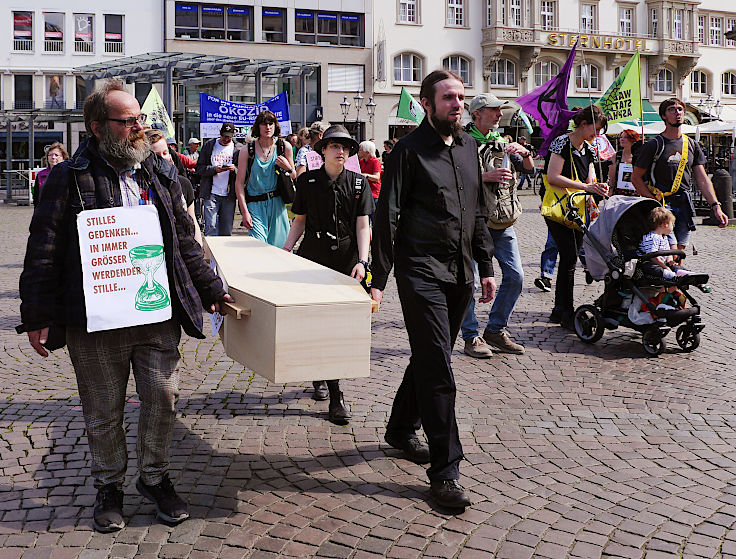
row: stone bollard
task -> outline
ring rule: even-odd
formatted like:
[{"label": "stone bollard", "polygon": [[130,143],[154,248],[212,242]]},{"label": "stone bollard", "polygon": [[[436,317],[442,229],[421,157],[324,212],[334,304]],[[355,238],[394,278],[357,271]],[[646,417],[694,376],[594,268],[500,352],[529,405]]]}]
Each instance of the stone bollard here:
[{"label": "stone bollard", "polygon": [[[712,181],[717,199],[721,204],[721,209],[729,219],[729,222],[734,219],[734,215],[732,193],[732,184],[731,177],[728,171],[724,169],[717,169],[713,172]],[[715,219],[713,210],[711,210],[710,216],[702,222],[705,225],[717,225],[718,222]]]}]

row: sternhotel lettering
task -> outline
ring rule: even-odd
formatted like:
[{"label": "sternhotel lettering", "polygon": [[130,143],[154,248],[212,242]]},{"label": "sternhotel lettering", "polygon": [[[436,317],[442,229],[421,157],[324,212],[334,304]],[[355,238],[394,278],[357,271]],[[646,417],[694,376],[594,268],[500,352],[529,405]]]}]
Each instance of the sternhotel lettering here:
[{"label": "sternhotel lettering", "polygon": [[579,46],[585,48],[590,48],[602,50],[615,50],[632,51],[637,50],[641,52],[646,52],[650,50],[647,46],[646,39],[627,37],[604,36],[598,35],[566,33],[550,33],[547,38],[549,45],[571,47],[575,44],[576,40],[580,38]]}]

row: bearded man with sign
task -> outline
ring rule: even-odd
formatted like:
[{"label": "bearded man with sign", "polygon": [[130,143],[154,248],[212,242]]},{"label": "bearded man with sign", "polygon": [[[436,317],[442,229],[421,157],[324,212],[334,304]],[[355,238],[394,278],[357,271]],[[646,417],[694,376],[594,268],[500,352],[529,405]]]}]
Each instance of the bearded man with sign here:
[{"label": "bearded man with sign", "polygon": [[[44,185],[44,195],[33,216],[20,285],[22,331],[27,331],[31,346],[43,357],[48,357],[49,326],[65,327],[70,356],[75,370],[92,459],[91,472],[98,492],[92,520],[97,531],[110,532],[124,528],[122,490],[127,464],[126,440],[123,419],[127,384],[132,364],[141,406],[138,428],[137,455],[140,476],[135,485],[140,493],[155,504],[159,517],[173,524],[188,518],[187,506],[176,493],[167,473],[169,449],[174,425],[179,378],[177,368],[181,327],[191,336],[202,338],[202,308],[217,313],[225,301],[231,301],[220,281],[203,260],[201,249],[193,237],[194,227],[181,201],[182,195],[175,167],[151,152],[142,128],[147,118],[121,81],[109,81],[87,98],[84,108],[85,126],[89,136],[70,160],[57,164]],[[132,326],[95,329],[90,320],[91,310],[99,314],[100,308],[87,308],[87,292],[83,290],[82,248],[89,248],[97,237],[127,232],[127,228],[96,230],[80,236],[77,227],[78,218],[89,224],[116,226],[113,216],[95,217],[101,210],[116,208],[119,212],[153,214],[162,252],[170,293],[170,319],[151,324],[143,320]],[[134,266],[112,272],[143,272]],[[123,253],[141,260],[135,249]]]}]

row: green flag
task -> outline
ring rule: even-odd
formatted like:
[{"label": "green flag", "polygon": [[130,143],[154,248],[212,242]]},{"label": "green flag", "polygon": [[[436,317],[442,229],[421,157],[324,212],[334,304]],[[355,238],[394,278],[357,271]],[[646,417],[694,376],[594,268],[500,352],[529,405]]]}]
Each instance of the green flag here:
[{"label": "green flag", "polygon": [[141,113],[148,115],[147,124],[160,123],[164,125],[165,131],[167,137],[175,137],[175,129],[173,123],[170,118],[163,102],[156,88],[152,86],[150,91],[141,109]]},{"label": "green flag", "polygon": [[402,87],[400,98],[397,111],[397,117],[406,119],[414,122],[420,124],[424,117],[425,113],[420,104],[416,102],[410,94]]},{"label": "green flag", "polygon": [[608,122],[613,123],[621,121],[628,121],[642,118],[642,110],[640,81],[640,56],[638,50],[631,58],[619,75],[601,98],[596,103],[608,117]]}]

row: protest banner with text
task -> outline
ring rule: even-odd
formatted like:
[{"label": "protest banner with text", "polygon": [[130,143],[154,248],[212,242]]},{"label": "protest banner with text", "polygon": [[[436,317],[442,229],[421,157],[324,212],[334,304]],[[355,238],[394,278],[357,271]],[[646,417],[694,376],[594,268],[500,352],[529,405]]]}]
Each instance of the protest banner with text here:
[{"label": "protest banner with text", "polygon": [[282,137],[292,132],[287,92],[283,92],[261,104],[242,104],[224,100],[205,93],[200,93],[200,133],[203,138],[214,138],[219,136],[220,128],[223,122],[232,122],[236,128],[236,137],[242,138],[247,136],[255,121],[258,114],[265,110],[269,110],[274,113],[281,129]]}]

